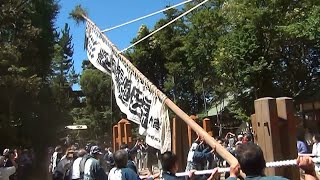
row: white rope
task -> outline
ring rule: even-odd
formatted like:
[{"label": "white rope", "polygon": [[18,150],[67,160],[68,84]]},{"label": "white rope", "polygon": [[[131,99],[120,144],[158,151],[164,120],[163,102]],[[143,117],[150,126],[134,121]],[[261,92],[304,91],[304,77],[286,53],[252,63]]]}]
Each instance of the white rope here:
[{"label": "white rope", "polygon": [[204,0],[204,1],[195,6],[189,10],[180,15],[166,24],[152,32],[138,41],[126,48],[120,51],[120,53],[122,53],[132,47],[136,45],[144,40],[148,38],[154,34],[168,26],[177,20],[189,13],[200,6],[210,0]]},{"label": "white rope", "polygon": [[182,2],[173,6],[171,6],[161,10],[155,12],[144,16],[133,20],[127,22],[113,27],[105,29],[101,31],[102,33],[107,32],[120,27],[130,24],[135,22],[149,17],[163,12],[176,7],[187,3],[192,1],[194,0],[188,0],[183,2]]},{"label": "white rope", "polygon": [[[295,160],[288,160],[280,161],[270,162],[266,163],[266,167],[269,168],[276,167],[289,166],[293,166],[297,165],[297,160],[293,159]],[[197,175],[201,175],[210,174],[215,170],[213,169],[209,170],[203,170],[197,171],[193,174]],[[229,172],[230,170],[230,168],[218,168],[218,172],[220,173]],[[181,173],[176,173],[176,176],[180,177],[184,176],[188,176],[189,174],[189,172],[179,172]],[[320,163],[320,157],[315,157],[317,158],[312,158],[312,161],[315,163]],[[315,171],[320,171],[320,168],[317,166],[315,166]]]}]

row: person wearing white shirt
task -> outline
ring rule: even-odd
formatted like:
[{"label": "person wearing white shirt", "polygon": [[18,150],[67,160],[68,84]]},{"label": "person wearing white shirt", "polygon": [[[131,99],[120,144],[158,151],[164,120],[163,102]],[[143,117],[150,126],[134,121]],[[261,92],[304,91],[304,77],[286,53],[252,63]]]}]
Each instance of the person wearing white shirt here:
[{"label": "person wearing white shirt", "polygon": [[12,175],[16,172],[16,164],[13,159],[9,159],[9,161],[11,160],[14,166],[8,167],[3,167],[5,159],[5,157],[4,156],[0,156],[0,180],[9,180],[9,177]]},{"label": "person wearing white shirt", "polygon": [[312,154],[315,156],[320,156],[320,135],[318,134],[317,134],[313,136],[313,142],[314,142],[312,150]]},{"label": "person wearing white shirt", "polygon": [[199,145],[200,141],[200,137],[198,136],[197,138],[192,144],[189,150],[187,158],[187,163],[185,171],[189,171],[195,168],[194,166],[193,159],[194,153],[197,149]]},{"label": "person wearing white shirt", "polygon": [[[313,137],[313,142],[314,142],[312,150],[312,155],[319,157],[320,157],[320,134],[315,134]],[[316,163],[315,166],[318,168],[320,168],[320,164]],[[320,175],[318,171],[316,174],[319,179],[320,179]]]},{"label": "person wearing white shirt", "polygon": [[78,158],[73,162],[72,171],[72,180],[78,180],[83,179],[83,178],[80,172],[80,163],[82,159],[87,152],[83,149],[82,149],[80,150],[79,150],[78,154]]}]

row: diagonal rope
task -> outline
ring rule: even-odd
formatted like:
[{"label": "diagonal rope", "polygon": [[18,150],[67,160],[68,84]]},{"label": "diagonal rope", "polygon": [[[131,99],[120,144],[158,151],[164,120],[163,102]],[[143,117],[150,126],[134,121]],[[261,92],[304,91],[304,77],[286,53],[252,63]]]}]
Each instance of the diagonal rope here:
[{"label": "diagonal rope", "polygon": [[204,0],[204,1],[195,6],[182,14],[177,17],[161,27],[157,29],[141,39],[134,43],[128,47],[120,51],[120,53],[122,53],[127,50],[141,42],[148,38],[154,34],[168,26],[177,20],[189,13],[200,6],[210,0]]},{"label": "diagonal rope", "polygon": [[187,3],[192,1],[194,0],[188,0],[183,2],[182,2],[173,6],[171,6],[161,10],[155,12],[144,16],[133,20],[127,22],[113,27],[105,29],[101,31],[102,33],[107,32],[120,27],[130,24],[135,22],[149,17],[163,12],[176,7]]}]

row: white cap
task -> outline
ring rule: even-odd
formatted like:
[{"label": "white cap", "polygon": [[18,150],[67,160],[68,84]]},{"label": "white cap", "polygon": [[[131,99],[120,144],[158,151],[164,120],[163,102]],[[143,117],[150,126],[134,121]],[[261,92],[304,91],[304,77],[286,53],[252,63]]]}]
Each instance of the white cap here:
[{"label": "white cap", "polygon": [[10,150],[9,149],[5,149],[3,152],[3,154],[4,156],[8,154]]}]

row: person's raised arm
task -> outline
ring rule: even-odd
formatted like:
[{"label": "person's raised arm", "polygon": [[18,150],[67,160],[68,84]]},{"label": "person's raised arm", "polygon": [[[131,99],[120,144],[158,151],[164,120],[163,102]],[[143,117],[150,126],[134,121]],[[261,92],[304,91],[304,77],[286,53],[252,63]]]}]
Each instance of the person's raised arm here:
[{"label": "person's raised arm", "polygon": [[219,175],[218,168],[214,168],[210,176],[207,180],[213,180],[217,178],[218,176],[219,178]]},{"label": "person's raised arm", "polygon": [[313,162],[311,157],[303,156],[299,156],[297,159],[297,164],[301,169],[305,171],[305,180],[320,180],[317,177],[316,173],[315,168],[314,162]]},{"label": "person's raised arm", "polygon": [[237,180],[237,178],[240,174],[240,164],[234,164],[236,165],[231,165],[230,168],[230,176],[225,180]]}]

